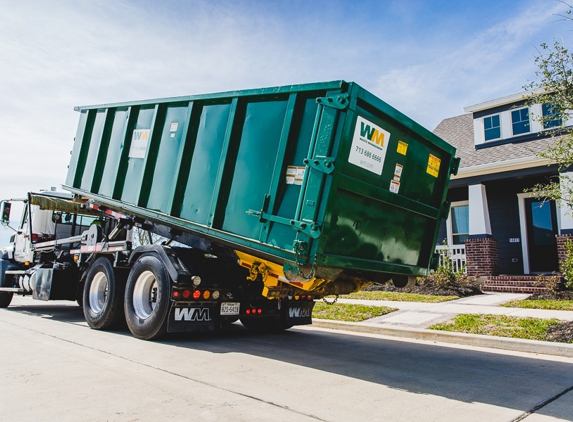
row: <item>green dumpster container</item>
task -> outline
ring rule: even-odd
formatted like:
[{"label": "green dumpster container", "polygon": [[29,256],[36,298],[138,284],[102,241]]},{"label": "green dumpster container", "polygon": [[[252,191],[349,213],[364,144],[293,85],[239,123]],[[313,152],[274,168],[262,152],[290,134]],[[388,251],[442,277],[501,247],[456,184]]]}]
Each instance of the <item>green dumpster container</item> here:
[{"label": "green dumpster container", "polygon": [[259,259],[284,270],[277,278],[311,290],[322,284],[305,280],[333,280],[341,277],[353,281],[355,289],[363,280],[386,281],[394,276],[425,276],[435,261],[434,250],[441,219],[447,216],[449,206],[444,203],[450,175],[456,173],[458,164],[453,147],[353,82],[327,82],[82,107],[77,107],[80,118],[65,188],[77,195],[173,229],[173,233],[187,233],[233,249],[249,268]]}]

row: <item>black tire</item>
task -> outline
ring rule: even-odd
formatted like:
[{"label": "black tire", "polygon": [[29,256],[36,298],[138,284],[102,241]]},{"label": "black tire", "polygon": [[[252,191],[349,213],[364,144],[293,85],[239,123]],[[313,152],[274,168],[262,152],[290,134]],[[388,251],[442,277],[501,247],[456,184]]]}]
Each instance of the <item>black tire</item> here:
[{"label": "black tire", "polygon": [[130,271],[125,292],[125,314],[128,327],[134,337],[146,340],[155,340],[166,334],[170,301],[170,287],[171,281],[167,269],[158,256],[151,254],[140,256]]},{"label": "black tire", "polygon": [[9,292],[0,292],[0,308],[7,308],[10,304],[12,300],[13,296],[13,293]]},{"label": "black tire", "polygon": [[124,320],[124,309],[123,304],[125,284],[125,278],[120,271],[115,271],[110,260],[104,257],[100,257],[89,268],[84,287],[82,305],[85,318],[89,326],[94,329],[103,330],[118,327]]}]

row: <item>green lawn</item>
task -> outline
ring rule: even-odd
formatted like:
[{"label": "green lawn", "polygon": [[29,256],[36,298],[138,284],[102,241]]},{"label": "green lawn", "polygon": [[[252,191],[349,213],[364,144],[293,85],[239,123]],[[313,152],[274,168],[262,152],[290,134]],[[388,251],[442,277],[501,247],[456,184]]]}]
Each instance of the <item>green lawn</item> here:
[{"label": "green lawn", "polygon": [[327,304],[323,302],[316,302],[313,311],[313,318],[352,322],[359,322],[387,314],[396,311],[397,309],[385,307],[337,303],[332,305]]},{"label": "green lawn", "polygon": [[515,300],[501,305],[501,306],[505,307],[522,308],[537,309],[554,310],[560,310],[573,311],[573,300]]},{"label": "green lawn", "polygon": [[377,291],[360,291],[346,295],[341,295],[340,298],[352,299],[375,300],[400,301],[419,302],[436,303],[449,301],[459,298],[456,296],[446,296],[426,295],[409,293]]},{"label": "green lawn", "polygon": [[559,325],[561,321],[554,319],[522,318],[498,315],[461,314],[451,320],[431,326],[430,329],[445,331],[461,332],[466,333],[535,340],[545,340],[549,327],[553,325]]}]

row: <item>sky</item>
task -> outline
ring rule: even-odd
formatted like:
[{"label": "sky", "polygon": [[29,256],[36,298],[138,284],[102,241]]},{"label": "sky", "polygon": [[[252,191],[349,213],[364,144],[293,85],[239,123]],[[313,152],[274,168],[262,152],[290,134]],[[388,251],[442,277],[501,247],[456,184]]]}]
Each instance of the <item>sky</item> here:
[{"label": "sky", "polygon": [[[23,197],[27,191],[59,187],[65,180],[79,116],[75,106],[344,79],[355,82],[432,131],[442,119],[462,114],[464,107],[521,92],[524,85],[536,79],[534,61],[541,43],[557,40],[571,46],[573,23],[561,18],[568,5],[557,0],[247,0],[0,0],[0,199]],[[12,231],[0,227],[0,247],[5,244]]]}]

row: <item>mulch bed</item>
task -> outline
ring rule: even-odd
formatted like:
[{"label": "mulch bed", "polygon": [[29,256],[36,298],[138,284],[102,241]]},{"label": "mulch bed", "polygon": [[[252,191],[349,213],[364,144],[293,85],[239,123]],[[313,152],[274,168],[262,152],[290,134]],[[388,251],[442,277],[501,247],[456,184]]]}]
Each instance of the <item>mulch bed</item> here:
[{"label": "mulch bed", "polygon": [[554,326],[550,326],[547,333],[546,339],[547,341],[569,343],[573,343],[573,321],[567,321]]}]

